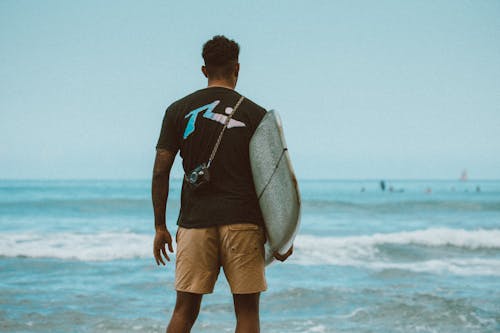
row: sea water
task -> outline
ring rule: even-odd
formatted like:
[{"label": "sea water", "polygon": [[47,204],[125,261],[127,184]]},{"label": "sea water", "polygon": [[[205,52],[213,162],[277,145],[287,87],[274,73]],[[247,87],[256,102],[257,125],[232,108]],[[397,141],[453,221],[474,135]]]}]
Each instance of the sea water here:
[{"label": "sea water", "polygon": [[[295,243],[294,255],[285,263],[275,263],[267,268],[268,289],[261,297],[261,332],[500,332],[500,181],[388,181],[383,192],[378,181],[299,181],[303,203],[301,227]],[[174,256],[166,266],[157,267],[151,253],[154,230],[149,181],[16,181],[0,180],[0,332],[164,332],[175,301],[174,282]],[[192,332],[232,332],[235,324],[231,294],[222,272],[213,294],[204,296],[201,312]],[[173,234],[176,230],[175,223],[179,208],[180,180],[171,182],[166,223]]]}]

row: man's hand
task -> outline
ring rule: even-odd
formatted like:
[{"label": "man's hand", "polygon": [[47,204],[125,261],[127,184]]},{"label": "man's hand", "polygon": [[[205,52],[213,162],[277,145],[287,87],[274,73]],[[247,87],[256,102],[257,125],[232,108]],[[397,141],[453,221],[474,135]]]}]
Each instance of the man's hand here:
[{"label": "man's hand", "polygon": [[274,255],[274,258],[282,262],[286,260],[288,257],[292,255],[293,251],[293,244],[288,251],[284,254],[283,255],[277,252],[274,252],[273,257]]},{"label": "man's hand", "polygon": [[168,255],[165,248],[165,244],[168,244],[168,248],[171,253],[173,253],[172,238],[168,230],[158,230],[155,235],[154,242],[153,251],[154,255],[157,265],[160,265],[160,263],[165,264],[161,254],[163,253],[163,255],[167,261],[171,261]]}]

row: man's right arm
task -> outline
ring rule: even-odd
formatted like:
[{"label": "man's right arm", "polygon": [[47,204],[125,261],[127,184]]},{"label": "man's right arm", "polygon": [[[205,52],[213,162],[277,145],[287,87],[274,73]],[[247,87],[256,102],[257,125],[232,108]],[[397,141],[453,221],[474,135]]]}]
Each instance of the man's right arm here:
[{"label": "man's right arm", "polygon": [[152,180],[152,200],[154,212],[155,229],[156,231],[154,242],[153,251],[155,259],[158,265],[161,263],[165,265],[162,257],[162,253],[166,260],[170,261],[165,248],[166,243],[170,252],[173,252],[172,239],[170,234],[166,226],[166,206],[169,190],[169,179],[170,173],[176,154],[164,149],[157,149],[156,156],[154,164]]}]

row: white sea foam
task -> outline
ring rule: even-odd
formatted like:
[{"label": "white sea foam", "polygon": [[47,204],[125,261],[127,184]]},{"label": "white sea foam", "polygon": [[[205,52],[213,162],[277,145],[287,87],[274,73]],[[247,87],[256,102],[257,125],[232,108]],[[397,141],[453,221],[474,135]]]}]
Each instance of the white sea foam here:
[{"label": "white sea foam", "polygon": [[371,246],[386,244],[411,244],[427,246],[452,246],[473,249],[485,248],[500,249],[500,229],[488,230],[481,229],[477,230],[452,229],[446,228],[432,228],[430,229],[392,233],[378,233],[371,235],[340,237],[322,237],[320,238],[306,235],[297,237],[303,242],[315,242],[319,241],[326,243],[330,246],[343,247],[354,245],[361,247]]},{"label": "white sea foam", "polygon": [[[404,232],[343,237],[320,237],[309,235],[300,235],[296,238],[294,255],[288,260],[293,263],[301,265],[330,265],[363,267],[376,270],[397,269],[418,272],[441,273],[450,273],[460,275],[487,275],[500,276],[500,261],[496,256],[491,257],[482,251],[477,253],[473,251],[484,249],[491,250],[500,250],[500,230],[466,230],[441,228]],[[0,233],[0,256],[13,257],[52,258],[88,261],[103,261],[119,259],[151,258],[153,235],[141,234],[129,232],[103,232],[94,234],[74,233],[53,233],[49,234],[33,233]],[[453,256],[443,256],[403,259],[391,255],[390,251],[383,251],[381,247],[385,245],[416,245],[426,247],[435,247],[452,246],[458,249]],[[463,251],[467,252],[466,256],[459,255]]]},{"label": "white sea foam", "polygon": [[85,261],[103,261],[117,259],[125,259],[152,256],[152,244],[153,238],[149,235],[130,233],[103,232],[95,234],[59,233],[46,234],[30,233],[17,234],[11,233],[0,233],[0,255],[11,257],[53,258],[66,259],[75,259]]},{"label": "white sea foam", "polygon": [[339,318],[346,319],[355,317],[358,313],[366,312],[367,311],[363,308],[357,308],[351,312],[347,314],[339,315],[336,316],[336,318]]},{"label": "white sea foam", "polygon": [[315,326],[314,326],[308,329],[307,332],[315,333],[319,333],[326,332],[326,327],[323,325],[317,325]]},{"label": "white sea foam", "polygon": [[307,235],[299,235],[296,240],[296,249],[295,254],[290,261],[303,265],[331,265],[364,267],[377,270],[388,269],[398,269],[418,272],[441,273],[451,273],[459,275],[491,275],[500,276],[500,260],[474,256],[473,257],[459,258],[450,257],[415,261],[404,261],[392,259],[388,253],[382,254],[379,246],[386,245],[416,245],[428,247],[435,247],[450,246],[467,250],[490,249],[500,249],[500,230],[474,230],[470,231],[459,229],[436,228],[416,231],[368,235],[364,236],[334,237],[318,237]]}]

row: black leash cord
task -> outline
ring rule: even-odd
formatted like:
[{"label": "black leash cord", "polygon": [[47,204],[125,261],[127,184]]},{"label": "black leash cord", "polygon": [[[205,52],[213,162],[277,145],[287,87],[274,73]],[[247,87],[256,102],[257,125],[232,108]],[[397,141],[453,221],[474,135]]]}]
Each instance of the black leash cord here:
[{"label": "black leash cord", "polygon": [[284,155],[284,154],[287,150],[287,148],[283,148],[283,150],[278,161],[279,162],[277,162],[272,174],[268,180],[266,184],[262,190],[258,197],[259,202],[263,194],[267,188],[271,181],[274,175],[277,170],[280,163]]}]

